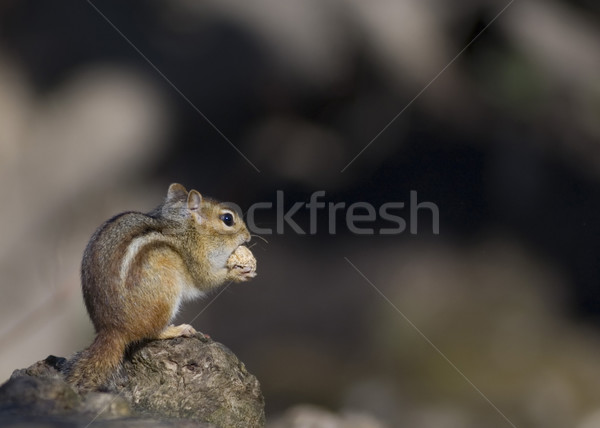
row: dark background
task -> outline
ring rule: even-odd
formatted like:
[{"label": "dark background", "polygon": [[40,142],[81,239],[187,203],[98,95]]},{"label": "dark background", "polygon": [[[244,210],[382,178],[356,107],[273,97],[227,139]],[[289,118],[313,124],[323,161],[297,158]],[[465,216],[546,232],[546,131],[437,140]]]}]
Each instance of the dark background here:
[{"label": "dark background", "polygon": [[[440,208],[440,235],[432,234],[429,213],[420,218],[418,235],[353,236],[339,216],[337,234],[328,234],[326,213],[321,211],[317,234],[298,236],[290,230],[253,241],[260,275],[249,284],[229,286],[218,299],[188,304],[177,321],[188,322],[230,347],[261,381],[270,418],[297,403],[309,402],[338,411],[357,408],[393,426],[410,421],[420,427],[439,416],[442,426],[508,425],[403,319],[402,312],[518,426],[581,426],[593,416],[600,396],[587,382],[600,377],[596,361],[600,315],[599,225],[600,209],[600,7],[593,1],[516,1],[498,16],[508,2],[462,0],[457,2],[379,1],[274,2],[100,1],[83,1],[10,1],[0,4],[1,175],[3,247],[0,255],[4,317],[8,320],[0,338],[4,345],[3,374],[52,353],[68,354],[87,344],[93,337],[78,295],[77,270],[83,247],[96,226],[117,211],[150,209],[160,201],[169,183],[177,181],[218,199],[234,201],[245,209],[255,202],[276,202],[276,190],[284,191],[287,208],[323,189],[325,202],[408,202],[411,189]],[[274,228],[276,211],[257,211],[258,226]],[[487,343],[496,331],[505,331],[504,355]],[[33,338],[39,324],[52,326],[46,342]],[[293,218],[308,231],[308,210],[301,210]],[[525,330],[541,342],[519,339]],[[379,220],[374,229],[391,224]],[[373,287],[397,306],[392,307]]]}]

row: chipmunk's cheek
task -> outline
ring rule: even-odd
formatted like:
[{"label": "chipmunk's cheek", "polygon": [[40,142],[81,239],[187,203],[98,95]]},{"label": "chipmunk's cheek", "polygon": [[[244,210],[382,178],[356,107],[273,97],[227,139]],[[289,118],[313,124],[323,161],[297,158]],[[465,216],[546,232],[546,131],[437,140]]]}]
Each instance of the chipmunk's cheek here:
[{"label": "chipmunk's cheek", "polygon": [[246,246],[238,246],[227,261],[227,267],[230,273],[234,275],[235,280],[242,282],[250,279],[256,276],[256,268],[257,264],[253,254]]}]

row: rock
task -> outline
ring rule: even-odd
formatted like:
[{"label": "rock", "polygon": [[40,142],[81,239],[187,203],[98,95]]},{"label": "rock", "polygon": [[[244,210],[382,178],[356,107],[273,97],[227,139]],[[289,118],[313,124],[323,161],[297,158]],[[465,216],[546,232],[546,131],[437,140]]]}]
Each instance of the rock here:
[{"label": "rock", "polygon": [[137,412],[154,416],[164,416],[202,420],[212,423],[220,427],[238,427],[242,428],[265,426],[264,402],[257,379],[247,371],[245,367],[230,350],[221,344],[199,335],[192,338],[178,338],[165,341],[154,341],[133,352],[123,366],[128,382],[120,392],[132,405]]},{"label": "rock", "polygon": [[93,421],[95,426],[110,427],[161,427],[232,428],[263,427],[265,423],[264,402],[257,379],[251,375],[233,353],[224,346],[199,334],[194,337],[150,341],[130,349],[126,356],[121,370],[115,374],[108,387],[108,392],[93,392],[81,395],[65,382],[63,373],[69,362],[65,359],[51,356],[25,369],[16,370],[8,381],[0,387],[0,427],[35,425],[41,427],[85,427]]},{"label": "rock", "polygon": [[29,414],[43,415],[48,414],[61,414],[78,408],[81,404],[82,400],[80,396],[62,380],[54,378],[40,378],[27,375],[20,375],[22,376],[12,377],[0,388],[0,411],[5,412],[24,410]]}]

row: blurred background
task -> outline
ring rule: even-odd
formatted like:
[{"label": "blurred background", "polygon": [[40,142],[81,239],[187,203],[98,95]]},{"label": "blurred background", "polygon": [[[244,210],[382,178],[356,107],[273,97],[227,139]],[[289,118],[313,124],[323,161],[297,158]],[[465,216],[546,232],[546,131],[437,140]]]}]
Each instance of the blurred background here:
[{"label": "blurred background", "polygon": [[[388,236],[353,235],[339,222],[336,234],[328,234],[326,216],[315,235],[298,235],[291,231],[254,240],[259,276],[250,283],[232,285],[217,299],[188,303],[176,321],[189,323],[231,348],[261,382],[272,428],[318,423],[336,427],[600,427],[600,223],[600,4],[592,0],[458,0],[451,3],[437,0],[255,0],[93,1],[1,1],[0,7],[0,379],[51,354],[66,356],[88,345],[94,336],[80,295],[79,266],[83,249],[95,228],[111,215],[124,210],[148,211],[162,201],[169,183],[177,181],[221,200],[234,201],[245,209],[255,202],[276,202],[276,190],[284,190],[286,208],[324,189],[326,202],[408,202],[411,189],[440,208],[440,235],[433,235],[427,212],[419,220],[419,233]],[[258,226],[275,227],[275,210],[256,212]],[[308,210],[300,210],[293,219],[307,226]],[[375,228],[391,226],[382,220]]]}]

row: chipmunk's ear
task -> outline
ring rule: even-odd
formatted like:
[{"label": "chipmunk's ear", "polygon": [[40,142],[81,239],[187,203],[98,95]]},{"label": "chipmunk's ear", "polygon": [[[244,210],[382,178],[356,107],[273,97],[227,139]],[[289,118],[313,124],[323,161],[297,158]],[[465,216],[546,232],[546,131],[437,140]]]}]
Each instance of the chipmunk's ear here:
[{"label": "chipmunk's ear", "polygon": [[202,198],[201,194],[197,191],[195,190],[191,190],[188,195],[187,200],[188,209],[191,211],[197,211],[200,207],[202,202]]},{"label": "chipmunk's ear", "polygon": [[178,183],[174,183],[169,186],[167,197],[166,200],[167,204],[172,203],[179,201],[184,201],[188,198],[188,193],[184,186]]}]

